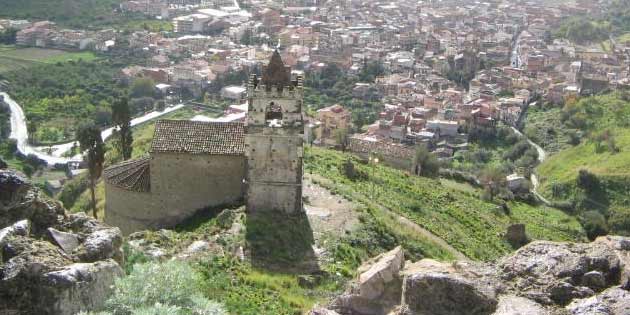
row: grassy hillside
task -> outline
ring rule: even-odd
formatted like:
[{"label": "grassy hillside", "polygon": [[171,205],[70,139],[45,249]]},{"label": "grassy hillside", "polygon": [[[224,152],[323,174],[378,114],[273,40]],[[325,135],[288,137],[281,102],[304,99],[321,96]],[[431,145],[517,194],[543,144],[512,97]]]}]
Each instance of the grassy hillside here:
[{"label": "grassy hillside", "polygon": [[511,248],[501,235],[511,223],[526,223],[530,237],[537,239],[562,240],[583,240],[584,234],[577,220],[556,209],[544,207],[538,207],[516,202],[508,203],[508,212],[495,204],[483,201],[479,198],[480,192],[472,192],[468,189],[459,189],[452,185],[443,185],[440,181],[421,177],[409,176],[403,172],[380,165],[374,168],[355,160],[355,166],[365,177],[352,181],[341,172],[343,162],[350,156],[342,153],[318,148],[311,148],[308,152],[306,163],[306,170],[329,179],[339,188],[338,192],[350,197],[358,195],[379,205],[390,209],[410,219],[443,239],[470,258],[482,260],[491,260],[509,252]]},{"label": "grassy hillside", "polygon": [[562,121],[562,108],[552,106],[548,107],[530,106],[526,115],[524,132],[527,137],[542,147],[546,151],[551,154],[556,153],[564,149],[571,147],[571,141],[578,136],[578,130],[565,127]]},{"label": "grassy hillside", "polygon": [[581,216],[585,224],[590,224],[592,220],[605,222],[598,222],[592,236],[608,232],[630,235],[630,223],[628,217],[630,213],[630,143],[630,106],[628,94],[611,94],[600,96],[584,98],[568,104],[560,111],[561,123],[557,128],[574,128],[582,134],[580,144],[569,147],[552,156],[538,167],[542,193],[554,201],[562,202]]},{"label": "grassy hillside", "polygon": [[85,61],[91,61],[96,59],[96,56],[91,52],[68,52],[60,50],[36,48],[17,48],[13,46],[0,46],[0,74],[15,71],[21,71],[30,68],[39,64],[51,64],[59,62],[74,61],[82,60]]}]

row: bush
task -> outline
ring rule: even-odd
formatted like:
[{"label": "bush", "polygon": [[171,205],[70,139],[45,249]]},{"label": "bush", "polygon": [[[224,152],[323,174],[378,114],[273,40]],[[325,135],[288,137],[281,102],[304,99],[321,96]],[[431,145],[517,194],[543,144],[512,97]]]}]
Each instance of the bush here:
[{"label": "bush", "polygon": [[438,177],[440,168],[440,163],[434,154],[429,151],[426,146],[422,145],[416,148],[415,156],[414,161],[419,169],[419,175],[427,177]]},{"label": "bush", "polygon": [[135,265],[130,275],[116,281],[114,293],[106,302],[106,309],[114,315],[157,314],[175,314],[182,315],[186,314],[201,315],[221,315],[226,313],[220,305],[205,298],[200,294],[201,290],[202,276],[185,262],[171,261],[164,263],[148,263]]},{"label": "bush", "polygon": [[605,217],[600,213],[596,211],[588,211],[583,214],[582,218],[582,224],[586,232],[589,239],[593,240],[599,236],[602,236],[608,234],[608,228]]},{"label": "bush", "polygon": [[587,192],[591,192],[599,188],[599,180],[595,174],[589,172],[588,170],[582,169],[581,171],[580,169],[577,179],[577,184],[579,188],[583,189]]},{"label": "bush", "polygon": [[628,236],[630,236],[630,208],[613,208],[610,212],[611,214],[608,222],[610,229],[613,233]]}]

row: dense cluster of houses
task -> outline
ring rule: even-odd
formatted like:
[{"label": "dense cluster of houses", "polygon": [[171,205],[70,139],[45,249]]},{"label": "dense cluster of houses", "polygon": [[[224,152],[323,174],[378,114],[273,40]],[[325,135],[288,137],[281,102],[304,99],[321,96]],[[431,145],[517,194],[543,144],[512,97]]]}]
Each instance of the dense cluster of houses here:
[{"label": "dense cluster of houses", "polygon": [[[351,90],[354,99],[383,103],[383,109],[375,121],[351,136],[350,149],[359,153],[369,148],[387,155],[409,155],[414,144],[424,144],[441,158],[448,159],[457,151],[468,149],[466,130],[471,127],[491,127],[500,122],[509,125],[516,125],[529,104],[538,99],[558,103],[573,95],[586,95],[629,86],[629,45],[611,40],[609,45],[581,46],[563,39],[554,39],[550,35],[563,16],[596,12],[602,8],[595,1],[579,0],[556,3],[534,0],[523,6],[517,1],[490,0],[481,2],[458,0],[428,1],[351,1],[284,0],[280,1],[245,0],[130,0],[122,3],[120,9],[171,21],[174,32],[136,31],[122,37],[113,30],[94,32],[64,30],[49,22],[10,21],[18,30],[18,45],[105,50],[116,41],[124,41],[127,50],[140,52],[147,60],[142,66],[130,66],[122,70],[123,78],[150,77],[155,81],[160,92],[166,95],[178,90],[187,90],[199,98],[218,77],[262,65],[279,45],[283,61],[294,69],[316,73],[334,63],[349,75],[357,75],[374,62],[382,66],[384,73],[371,82],[359,82]],[[308,133],[318,145],[339,145],[339,131],[352,131],[352,114],[344,104],[331,104],[311,118]],[[243,120],[246,83],[238,84],[222,87],[218,96],[237,104],[228,108],[227,118]],[[0,26],[7,27],[7,22],[0,21]]]},{"label": "dense cluster of houses", "polygon": [[58,27],[55,23],[48,21],[31,22],[26,20],[0,20],[0,32],[3,29],[13,29],[17,30],[16,39],[16,44],[20,46],[47,48],[53,48],[71,50],[80,50],[107,51],[116,44],[116,31],[112,29],[107,29],[96,31],[90,31],[67,29]]}]

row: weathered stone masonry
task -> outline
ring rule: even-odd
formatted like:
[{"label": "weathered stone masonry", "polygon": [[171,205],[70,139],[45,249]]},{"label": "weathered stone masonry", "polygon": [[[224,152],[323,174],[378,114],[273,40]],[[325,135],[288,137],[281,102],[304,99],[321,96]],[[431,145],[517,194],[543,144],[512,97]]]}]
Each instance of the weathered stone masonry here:
[{"label": "weathered stone masonry", "polygon": [[268,211],[280,211],[286,213],[294,213],[302,211],[303,136],[304,130],[302,109],[303,89],[302,77],[298,76],[295,80],[291,81],[290,68],[284,67],[277,51],[272,58],[269,66],[264,69],[262,79],[252,75],[248,86],[249,104],[247,123],[246,147],[247,167],[247,207],[249,212]]},{"label": "weathered stone masonry", "polygon": [[251,77],[248,88],[250,106],[246,124],[238,122],[226,123],[161,120],[157,123],[149,157],[121,163],[105,170],[106,196],[105,222],[120,227],[125,234],[140,230],[174,226],[203,208],[236,203],[245,199],[249,212],[268,211],[278,211],[286,213],[296,213],[302,211],[303,126],[302,101],[303,97],[302,76],[292,80],[290,69],[284,66],[277,51],[265,69],[262,78]]}]

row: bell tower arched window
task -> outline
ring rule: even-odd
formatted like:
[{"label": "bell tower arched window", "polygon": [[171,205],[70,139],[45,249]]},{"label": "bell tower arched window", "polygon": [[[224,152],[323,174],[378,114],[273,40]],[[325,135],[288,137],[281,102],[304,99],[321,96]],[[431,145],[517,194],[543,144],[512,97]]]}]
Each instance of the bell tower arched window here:
[{"label": "bell tower arched window", "polygon": [[266,121],[275,120],[281,120],[283,119],[283,115],[281,106],[278,105],[273,102],[270,102],[265,111],[265,119]]}]

